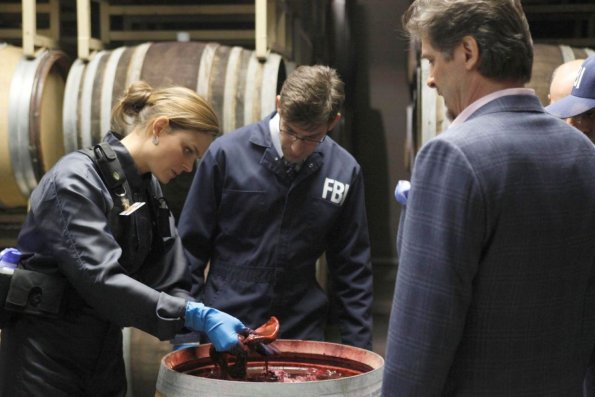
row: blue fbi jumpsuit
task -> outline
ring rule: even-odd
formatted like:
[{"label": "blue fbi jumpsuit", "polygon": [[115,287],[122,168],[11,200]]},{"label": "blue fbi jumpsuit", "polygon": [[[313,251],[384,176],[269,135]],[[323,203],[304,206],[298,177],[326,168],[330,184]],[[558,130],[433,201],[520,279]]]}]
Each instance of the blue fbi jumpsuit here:
[{"label": "blue fbi jumpsuit", "polygon": [[[234,315],[251,328],[257,327],[274,315],[281,321],[280,338],[323,340],[329,299],[314,277],[316,260],[325,252],[331,279],[339,307],[339,325],[343,343],[370,349],[372,345],[372,281],[369,240],[361,168],[350,154],[328,137],[306,160],[294,180],[289,179],[272,142],[268,123],[273,114],[258,123],[247,126],[218,138],[210,147],[199,165],[180,218],[178,227],[193,274],[193,292],[199,301]],[[208,277],[204,277],[205,268],[210,261]]]},{"label": "blue fbi jumpsuit", "polygon": [[169,339],[182,330],[184,325],[183,315],[191,283],[180,240],[173,227],[172,216],[168,221],[171,237],[163,237],[156,229],[151,197],[161,197],[160,185],[150,174],[139,175],[128,152],[111,133],[105,138],[117,154],[128,180],[134,200],[147,203],[127,218],[114,214],[114,200],[102,180],[92,160],[82,152],[69,153],[46,173],[31,196],[31,207],[18,238],[18,249],[35,254],[22,265],[26,269],[64,276],[69,284],[66,307],[62,316],[56,319],[24,314],[18,315],[2,329],[0,355],[0,396],[124,396],[126,388],[122,351],[121,327],[133,326],[162,339]]}]

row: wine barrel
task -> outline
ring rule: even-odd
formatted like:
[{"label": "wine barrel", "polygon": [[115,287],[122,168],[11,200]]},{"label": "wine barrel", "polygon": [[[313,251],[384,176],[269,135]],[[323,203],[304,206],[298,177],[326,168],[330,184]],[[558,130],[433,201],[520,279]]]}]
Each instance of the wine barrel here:
[{"label": "wine barrel", "polygon": [[578,48],[565,45],[556,45],[534,44],[534,59],[532,71],[532,77],[526,86],[534,89],[545,107],[549,102],[548,95],[552,75],[555,68],[564,63],[576,59],[585,59],[590,55],[595,53],[594,49],[586,48]]},{"label": "wine barrel", "polygon": [[265,62],[259,62],[253,51],[238,47],[229,47],[215,43],[193,42],[157,42],[96,52],[88,63],[78,60],[73,65],[67,81],[63,108],[65,148],[67,152],[96,143],[109,129],[111,109],[126,87],[134,81],[145,80],[155,88],[176,85],[181,85],[192,89],[209,101],[215,109],[224,132],[229,132],[239,127],[259,120],[275,109],[275,97],[285,79],[284,61],[280,55],[271,53]]},{"label": "wine barrel", "polygon": [[70,65],[68,57],[61,51],[41,49],[32,60],[25,57],[21,48],[6,44],[0,44],[0,179],[3,185],[0,191],[0,208],[14,208],[25,207],[30,194],[43,174],[64,154],[64,147],[62,129],[62,103],[66,79]]},{"label": "wine barrel", "polygon": [[[278,340],[273,343],[279,352],[269,357],[266,363],[258,354],[249,354],[247,360],[247,371],[252,381],[225,380],[204,376],[215,367],[209,355],[210,343],[199,347],[182,349],[165,355],[161,361],[155,397],[244,397],[248,396],[269,397],[323,397],[354,397],[379,396],[381,391],[384,361],[380,355],[367,350],[340,344],[314,341],[294,340]],[[272,381],[268,382],[254,380],[265,371],[279,374],[285,373],[288,379],[293,377],[293,382]],[[343,376],[305,380],[307,374],[311,375],[317,371],[338,374]]]}]

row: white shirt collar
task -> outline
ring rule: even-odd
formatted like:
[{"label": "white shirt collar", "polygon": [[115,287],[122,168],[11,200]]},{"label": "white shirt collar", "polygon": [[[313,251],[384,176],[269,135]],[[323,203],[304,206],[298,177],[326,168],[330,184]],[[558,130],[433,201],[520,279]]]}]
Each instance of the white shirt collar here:
[{"label": "white shirt collar", "polygon": [[510,88],[508,89],[499,90],[482,97],[469,105],[452,121],[449,127],[455,126],[464,122],[476,111],[481,107],[490,102],[504,96],[511,95],[535,95],[535,91],[533,89],[525,88]]}]

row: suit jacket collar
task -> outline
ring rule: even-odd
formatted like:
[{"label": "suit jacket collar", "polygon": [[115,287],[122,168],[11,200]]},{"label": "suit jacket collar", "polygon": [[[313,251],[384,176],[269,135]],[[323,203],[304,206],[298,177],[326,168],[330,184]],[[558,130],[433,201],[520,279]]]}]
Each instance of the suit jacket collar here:
[{"label": "suit jacket collar", "polygon": [[536,95],[505,95],[489,102],[482,106],[469,116],[468,120],[488,114],[500,112],[533,112],[544,113],[545,111],[539,99]]}]

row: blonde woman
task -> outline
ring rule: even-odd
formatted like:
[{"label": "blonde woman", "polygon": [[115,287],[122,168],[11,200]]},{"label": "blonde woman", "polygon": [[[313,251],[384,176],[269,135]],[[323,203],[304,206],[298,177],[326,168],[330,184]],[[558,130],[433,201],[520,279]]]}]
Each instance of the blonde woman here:
[{"label": "blonde woman", "polygon": [[189,89],[178,87],[154,89],[143,81],[132,84],[114,108],[112,115],[112,131],[108,132],[102,145],[68,154],[45,175],[31,196],[31,207],[19,236],[17,246],[24,254],[19,268],[31,276],[23,297],[9,298],[15,314],[3,326],[0,354],[0,395],[5,396],[124,396],[127,392],[122,350],[121,326],[133,326],[164,340],[189,330],[207,332],[217,350],[227,350],[238,344],[238,335],[245,327],[238,319],[195,302],[188,296],[191,282],[182,247],[158,182],[166,183],[182,172],[190,172],[196,162],[219,133],[218,119],[209,104]]}]

